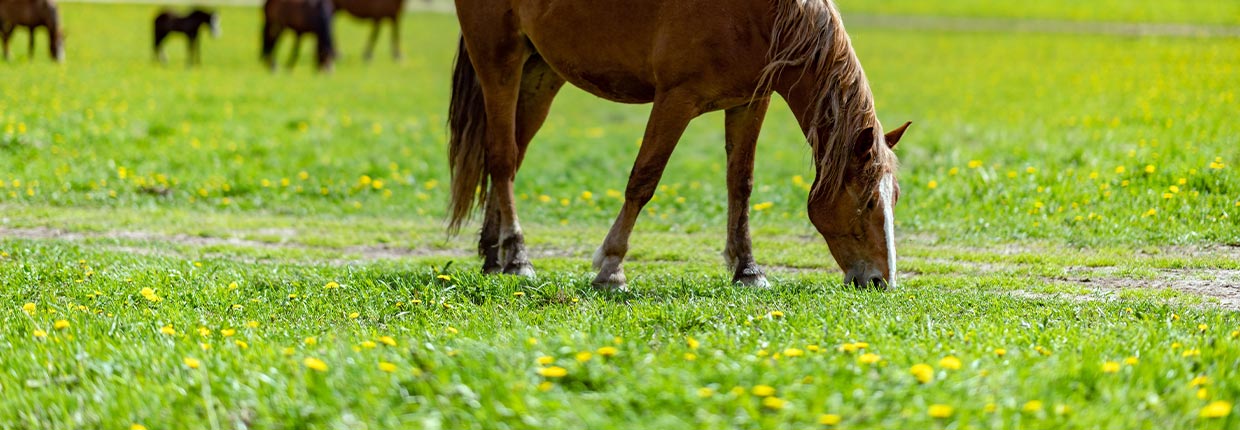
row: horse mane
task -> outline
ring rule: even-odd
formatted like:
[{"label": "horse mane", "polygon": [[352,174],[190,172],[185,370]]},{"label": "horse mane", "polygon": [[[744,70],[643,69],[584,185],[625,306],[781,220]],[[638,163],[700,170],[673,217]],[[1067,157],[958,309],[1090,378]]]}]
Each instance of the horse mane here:
[{"label": "horse mane", "polygon": [[759,79],[760,88],[768,89],[783,71],[800,69],[800,79],[811,78],[813,97],[806,135],[814,157],[819,179],[810,192],[810,198],[831,199],[842,189],[853,146],[861,132],[873,127],[877,157],[863,168],[862,176],[876,180],[883,174],[895,172],[897,163],[894,153],[880,143],[882,129],[875,112],[873,96],[864,72],[846,32],[839,12],[832,0],[774,0],[775,8],[768,62]]}]

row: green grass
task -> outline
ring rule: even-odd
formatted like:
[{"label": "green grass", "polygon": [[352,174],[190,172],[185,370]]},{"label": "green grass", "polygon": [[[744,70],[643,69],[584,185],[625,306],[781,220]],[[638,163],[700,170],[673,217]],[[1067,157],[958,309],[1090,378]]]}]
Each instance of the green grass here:
[{"label": "green grass", "polygon": [[1066,0],[1049,0],[1025,2],[1001,2],[981,0],[955,0],[943,2],[929,2],[914,0],[837,0],[843,12],[987,18],[1029,18],[1079,21],[1212,24],[1235,25],[1240,24],[1240,4],[1226,0],[1097,0],[1086,2]]},{"label": "green grass", "polygon": [[[591,290],[589,257],[614,217],[649,107],[610,104],[569,88],[560,96],[517,181],[520,211],[538,278],[481,277],[469,235],[452,238],[443,233],[447,178],[444,122],[456,28],[452,15],[410,14],[404,19],[406,60],[358,60],[366,28],[343,18],[338,32],[344,58],[330,77],[314,74],[308,54],[295,71],[270,74],[258,64],[256,9],[224,8],[224,38],[204,41],[204,68],[185,71],[181,40],[170,43],[171,66],[154,66],[147,44],[153,6],[65,4],[69,63],[56,67],[42,57],[0,66],[0,340],[0,428],[493,428],[808,428],[834,413],[843,428],[1236,428],[1240,413],[1217,419],[1198,415],[1211,401],[1240,401],[1240,314],[1218,308],[1214,299],[1174,289],[1117,287],[1233,279],[1240,266],[1230,245],[1240,244],[1234,81],[1240,40],[850,29],[887,124],[915,121],[900,146],[902,197],[897,209],[902,289],[886,294],[841,287],[838,271],[804,214],[809,153],[786,107],[774,102],[759,151],[754,203],[773,203],[753,216],[755,252],[776,285],[767,291],[731,286],[721,259],[725,213],[721,114],[710,114],[693,123],[680,144],[654,201],[638,223],[627,268],[632,293],[610,294]],[[1108,8],[1044,1],[1039,17],[1092,19]],[[1188,22],[1215,22],[1204,7],[1226,7],[1221,1],[1183,10]],[[920,384],[909,369],[930,364],[933,380]],[[953,407],[949,418],[928,416],[935,404]],[[779,403],[754,392],[759,385],[771,386]],[[565,376],[543,375],[550,365],[565,368]],[[1010,16],[1008,12],[978,8],[976,14]],[[325,372],[306,366],[309,358],[323,361]]]}]

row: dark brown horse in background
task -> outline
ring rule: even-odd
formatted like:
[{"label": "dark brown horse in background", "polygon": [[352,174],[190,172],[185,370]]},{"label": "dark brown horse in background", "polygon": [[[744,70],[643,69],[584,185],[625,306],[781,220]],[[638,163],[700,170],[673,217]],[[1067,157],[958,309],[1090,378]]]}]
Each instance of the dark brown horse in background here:
[{"label": "dark brown horse in background", "polygon": [[29,31],[29,58],[34,59],[35,33],[36,28],[42,27],[46,29],[49,37],[49,49],[51,56],[55,61],[60,62],[64,61],[64,51],[63,46],[64,36],[60,23],[58,8],[54,0],[0,0],[0,40],[3,46],[3,54],[6,61],[11,59],[10,46],[11,37],[18,26],[26,27]]},{"label": "dark brown horse in background", "polygon": [[516,213],[513,182],[530,142],[544,120],[556,93],[566,81],[607,100],[629,103],[654,103],[627,187],[623,207],[594,258],[596,288],[625,288],[623,261],[634,224],[643,207],[652,197],[665,167],[689,120],[709,111],[725,110],[729,215],[724,257],[734,269],[734,282],[767,286],[765,275],[753,258],[747,218],[756,143],[772,92],[786,100],[808,140],[817,173],[808,200],[808,216],[827,243],[848,284],[881,288],[895,285],[894,208],[899,192],[894,176],[898,164],[892,149],[908,124],[884,135],[876,114],[870,88],[835,6],[827,0],[456,0],[456,8],[462,31],[449,113],[452,192],[450,231],[457,231],[477,200],[484,214],[479,246],[484,272],[534,275]]},{"label": "dark brown horse in background", "polygon": [[368,61],[373,57],[373,53],[379,34],[381,25],[384,20],[390,21],[392,30],[391,35],[391,46],[393,58],[400,59],[402,55],[400,48],[400,22],[401,14],[404,8],[404,0],[333,0],[334,5],[337,11],[345,11],[358,18],[372,21],[372,30],[367,45],[363,54],[363,58]]},{"label": "dark brown horse in background", "polygon": [[195,9],[188,14],[184,16],[166,10],[157,15],[154,21],[154,49],[156,58],[165,64],[167,60],[162,48],[163,41],[172,33],[181,33],[186,36],[188,49],[188,61],[190,65],[201,64],[201,55],[198,42],[198,36],[202,27],[207,26],[210,30],[213,37],[218,38],[221,33],[218,14],[212,11],[200,9]]},{"label": "dark brown horse in background", "polygon": [[331,71],[336,54],[332,23],[333,7],[331,0],[267,0],[264,5],[264,24],[262,34],[262,58],[274,72],[276,67],[274,55],[277,43],[281,35],[287,29],[294,33],[294,46],[287,67],[291,69],[296,63],[299,53],[302,36],[307,33],[314,33],[317,43],[317,58],[320,71]]}]

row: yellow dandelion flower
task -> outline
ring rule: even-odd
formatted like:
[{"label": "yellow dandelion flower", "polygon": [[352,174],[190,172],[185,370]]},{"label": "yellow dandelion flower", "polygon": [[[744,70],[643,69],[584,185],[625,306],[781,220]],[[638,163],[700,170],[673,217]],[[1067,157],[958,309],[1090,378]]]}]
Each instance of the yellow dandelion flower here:
[{"label": "yellow dandelion flower", "polygon": [[53,327],[56,330],[62,330],[66,329],[70,327],[70,325],[69,321],[65,320],[58,320],[54,322]]},{"label": "yellow dandelion flower", "polygon": [[389,336],[380,336],[378,339],[380,343],[381,343],[390,347],[394,347],[397,346],[397,343],[393,337]]},{"label": "yellow dandelion flower", "polygon": [[248,349],[249,346],[247,342],[240,340],[235,340],[234,343],[236,346],[242,349]]},{"label": "yellow dandelion flower", "polygon": [[1205,376],[1197,376],[1190,381],[1189,385],[1192,387],[1207,385],[1211,383],[1210,378]]},{"label": "yellow dandelion flower", "polygon": [[984,405],[983,411],[987,413],[992,413],[996,411],[997,410],[997,406],[994,402],[989,402]]},{"label": "yellow dandelion flower", "polygon": [[927,188],[932,189],[936,189],[938,186],[938,182],[934,180],[930,180],[927,184]]},{"label": "yellow dandelion flower", "polygon": [[1189,349],[1182,352],[1182,357],[1193,357],[1200,356],[1200,349],[1194,348],[1193,349]]},{"label": "yellow dandelion flower", "polygon": [[688,347],[695,350],[699,348],[700,344],[701,343],[692,337],[686,337],[686,342]]},{"label": "yellow dandelion flower", "polygon": [[697,355],[693,353],[687,352],[683,354],[683,359],[686,361],[694,361],[697,359]]},{"label": "yellow dandelion flower", "polygon": [[33,332],[33,336],[37,338],[46,338],[48,334],[46,331],[39,329],[35,329]]},{"label": "yellow dandelion flower", "polygon": [[247,322],[247,327],[252,328],[257,328],[259,327],[259,323],[256,321],[252,321],[252,320]]},{"label": "yellow dandelion flower", "polygon": [[210,344],[206,343],[200,343],[200,348],[205,351],[208,350],[210,350],[211,346]]},{"label": "yellow dandelion flower", "polygon": [[819,352],[821,349],[818,345],[814,344],[806,345],[805,349],[810,352]]},{"label": "yellow dandelion flower", "polygon": [[1207,331],[1209,327],[1209,325],[1203,323],[1198,325],[1198,330],[1203,333]]},{"label": "yellow dandelion flower", "polygon": [[205,337],[210,335],[211,334],[211,330],[205,327],[200,326],[197,331],[198,331],[199,335]]},{"label": "yellow dandelion flower", "polygon": [[453,327],[449,326],[444,330],[448,333],[454,335],[459,333],[459,330]]},{"label": "yellow dandelion flower", "polygon": [[581,198],[584,200],[589,200],[593,199],[593,193],[589,191],[583,191],[581,194]]},{"label": "yellow dandelion flower", "polygon": [[22,307],[22,309],[25,313],[33,315],[36,310],[36,305],[33,303],[25,303]]},{"label": "yellow dandelion flower", "polygon": [[983,165],[982,161],[978,160],[971,160],[967,163],[967,167],[971,169],[975,169],[979,168]]},{"label": "yellow dandelion flower", "polygon": [[1072,409],[1069,405],[1065,404],[1056,404],[1054,408],[1054,413],[1057,415],[1068,415],[1072,413]]},{"label": "yellow dandelion flower", "polygon": [[776,310],[777,311],[771,311],[769,314],[771,318],[775,319],[782,318],[785,316],[784,312]]},{"label": "yellow dandelion flower", "polygon": [[576,361],[584,363],[590,360],[593,356],[592,352],[587,351],[583,351],[576,354],[575,357]]},{"label": "yellow dandelion flower", "polygon": [[994,350],[995,355],[999,357],[1001,357],[1005,356],[1007,352],[1006,349],[1000,348],[998,348]]},{"label": "yellow dandelion flower", "polygon": [[164,334],[165,335],[175,335],[176,331],[173,326],[169,325],[164,326],[160,328],[160,333]]},{"label": "yellow dandelion flower", "polygon": [[550,367],[540,368],[536,371],[539,375],[547,378],[560,378],[566,376],[568,372],[565,368],[554,366]]},{"label": "yellow dandelion flower", "polygon": [[787,357],[800,357],[804,355],[804,351],[800,349],[796,348],[789,348],[784,350],[783,355]]},{"label": "yellow dandelion flower", "polygon": [[771,202],[767,201],[768,202],[764,202],[753,205],[752,209],[755,211],[761,211],[772,208],[775,205]]},{"label": "yellow dandelion flower", "polygon": [[453,278],[449,275],[445,274],[441,274],[436,276],[436,278],[445,281],[451,281],[452,279]]},{"label": "yellow dandelion flower", "polygon": [[1154,165],[1146,165],[1144,169],[1145,173],[1154,173],[1156,169]]},{"label": "yellow dandelion flower", "polygon": [[880,356],[876,354],[870,353],[866,353],[858,356],[858,362],[865,364],[874,364],[880,361]]},{"label": "yellow dandelion flower", "polygon": [[1201,388],[1196,391],[1196,397],[1201,400],[1205,400],[1209,398],[1209,392],[1207,388]]},{"label": "yellow dandelion flower", "polygon": [[222,336],[226,337],[230,337],[234,335],[235,335],[236,331],[235,329],[222,329],[220,332]]},{"label": "yellow dandelion flower", "polygon": [[317,338],[315,337],[306,337],[303,341],[304,344],[309,346],[313,346],[317,344]]},{"label": "yellow dandelion flower", "polygon": [[1225,417],[1231,414],[1233,407],[1231,402],[1219,400],[1210,403],[1203,407],[1199,414],[1200,417],[1207,418],[1220,418]]},{"label": "yellow dandelion flower", "polygon": [[1103,364],[1101,368],[1102,372],[1107,373],[1117,373],[1120,369],[1120,365],[1118,362],[1108,361]]},{"label": "yellow dandelion flower", "polygon": [[324,289],[336,289],[340,287],[340,284],[334,281],[330,281],[324,285]]},{"label": "yellow dandelion flower", "polygon": [[832,426],[837,425],[842,421],[842,416],[837,414],[823,414],[818,417],[818,423],[822,425]]},{"label": "yellow dandelion flower", "polygon": [[615,356],[618,352],[617,348],[610,346],[604,346],[597,350],[598,355],[605,357],[611,357]]},{"label": "yellow dandelion flower", "polygon": [[788,401],[773,396],[764,398],[761,403],[764,408],[774,410],[782,410],[786,405]]},{"label": "yellow dandelion flower", "polygon": [[910,372],[918,381],[918,382],[923,384],[931,382],[934,377],[934,372],[930,365],[924,364],[916,364],[910,368]]},{"label": "yellow dandelion flower", "polygon": [[202,363],[200,361],[194,358],[190,357],[185,357],[183,360],[184,365],[192,369],[198,369]]},{"label": "yellow dandelion flower", "polygon": [[303,360],[303,365],[308,368],[320,372],[324,372],[328,370],[328,365],[323,361],[319,359],[312,357],[308,357]]},{"label": "yellow dandelion flower", "polygon": [[356,319],[360,317],[360,313],[358,312],[351,312],[348,316],[349,319]]},{"label": "yellow dandelion flower", "polygon": [[953,167],[948,171],[948,175],[950,176],[954,176],[958,174],[959,173],[959,169],[957,167]]},{"label": "yellow dandelion flower", "polygon": [[377,347],[377,345],[374,341],[367,340],[360,343],[360,346],[367,349],[373,349]]},{"label": "yellow dandelion flower", "polygon": [[713,396],[715,392],[714,389],[707,387],[702,387],[697,390],[698,396],[704,398]]},{"label": "yellow dandelion flower", "polygon": [[1031,400],[1022,405],[1022,411],[1029,413],[1035,413],[1041,411],[1043,408],[1043,402],[1039,400]]},{"label": "yellow dandelion flower", "polygon": [[380,361],[378,364],[379,371],[380,370],[387,373],[391,373],[397,370],[397,366],[393,363],[388,362],[384,361]]},{"label": "yellow dandelion flower", "polygon": [[776,394],[776,389],[770,386],[761,384],[755,386],[751,389],[751,393],[756,396],[765,397],[772,396]]},{"label": "yellow dandelion flower", "polygon": [[525,292],[519,291],[513,293],[513,296],[518,298],[523,297],[526,295]]},{"label": "yellow dandelion flower", "polygon": [[554,386],[553,382],[547,381],[542,381],[537,387],[537,389],[541,392],[546,392],[551,390]]},{"label": "yellow dandelion flower", "polygon": [[134,423],[128,428],[131,430],[147,430],[147,427],[141,424]]},{"label": "yellow dandelion flower", "polygon": [[1131,366],[1135,366],[1139,363],[1139,359],[1135,356],[1131,356],[1124,359],[1124,364]]},{"label": "yellow dandelion flower", "polygon": [[1117,166],[1114,171],[1118,174],[1123,174],[1126,170],[1125,166]]},{"label": "yellow dandelion flower", "polygon": [[951,406],[943,404],[933,404],[929,406],[927,413],[930,417],[935,418],[947,418],[951,417],[954,413],[954,408]]},{"label": "yellow dandelion flower", "polygon": [[858,348],[854,343],[845,343],[837,347],[837,351],[849,353],[857,352]]},{"label": "yellow dandelion flower", "polygon": [[536,359],[537,363],[544,366],[552,364],[554,362],[554,358],[550,356],[541,356]]},{"label": "yellow dandelion flower", "polygon": [[953,356],[949,356],[942,358],[939,362],[939,366],[946,369],[953,370],[959,370],[962,366],[962,362],[957,357]]}]

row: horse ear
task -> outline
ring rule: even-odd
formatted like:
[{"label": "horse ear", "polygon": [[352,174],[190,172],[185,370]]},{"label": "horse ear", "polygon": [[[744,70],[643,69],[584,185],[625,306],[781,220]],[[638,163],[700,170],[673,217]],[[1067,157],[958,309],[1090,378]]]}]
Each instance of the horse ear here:
[{"label": "horse ear", "polygon": [[893,149],[900,139],[908,127],[911,123],[911,121],[905,123],[901,126],[885,134],[885,140],[888,147]]},{"label": "horse ear", "polygon": [[853,153],[854,158],[861,161],[865,161],[869,159],[874,146],[874,127],[867,127],[866,129],[862,130],[854,142]]}]

